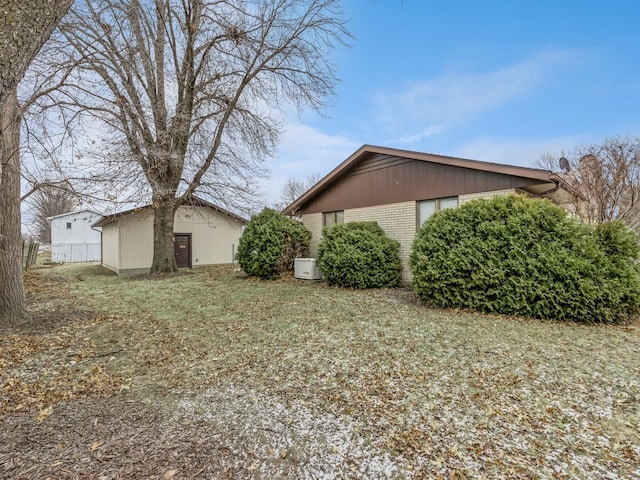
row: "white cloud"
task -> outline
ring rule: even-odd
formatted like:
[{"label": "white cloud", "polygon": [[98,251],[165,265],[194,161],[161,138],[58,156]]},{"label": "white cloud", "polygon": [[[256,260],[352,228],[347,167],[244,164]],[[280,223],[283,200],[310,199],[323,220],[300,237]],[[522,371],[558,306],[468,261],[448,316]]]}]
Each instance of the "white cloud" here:
[{"label": "white cloud", "polygon": [[559,159],[562,154],[572,150],[575,146],[588,143],[595,140],[584,136],[566,136],[548,139],[523,139],[488,137],[483,137],[472,139],[450,153],[455,156],[472,159],[498,163],[532,167],[537,167],[536,162],[545,154],[550,154]]},{"label": "white cloud", "polygon": [[457,124],[465,123],[479,116],[522,98],[540,88],[556,74],[560,67],[566,67],[578,58],[579,52],[564,50],[550,50],[541,53],[525,61],[490,72],[464,75],[443,75],[435,78],[409,83],[401,91],[381,92],[374,96],[375,115],[388,133],[399,137],[388,142],[410,144],[441,133]]},{"label": "white cloud", "polygon": [[305,179],[310,175],[316,173],[325,175],[359,148],[362,144],[342,134],[334,135],[327,134],[312,127],[295,122],[289,122],[287,126],[280,145],[274,158],[267,160],[271,176],[260,183],[265,194],[266,205],[272,206],[278,202],[284,184],[289,177]]}]

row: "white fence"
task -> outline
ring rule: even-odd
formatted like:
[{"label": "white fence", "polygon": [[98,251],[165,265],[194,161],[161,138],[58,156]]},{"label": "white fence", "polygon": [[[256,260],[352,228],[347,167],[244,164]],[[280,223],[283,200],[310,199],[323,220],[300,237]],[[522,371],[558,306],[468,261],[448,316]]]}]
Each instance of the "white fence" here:
[{"label": "white fence", "polygon": [[51,261],[54,263],[91,262],[101,261],[101,246],[100,242],[66,242],[52,245],[52,254]]}]

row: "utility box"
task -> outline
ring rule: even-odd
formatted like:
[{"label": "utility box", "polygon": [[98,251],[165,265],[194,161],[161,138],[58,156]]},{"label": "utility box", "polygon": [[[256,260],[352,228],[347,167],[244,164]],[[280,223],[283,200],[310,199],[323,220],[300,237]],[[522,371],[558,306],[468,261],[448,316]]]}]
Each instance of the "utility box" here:
[{"label": "utility box", "polygon": [[299,279],[312,280],[318,280],[322,278],[322,275],[317,266],[316,258],[296,258],[294,265],[294,277]]}]

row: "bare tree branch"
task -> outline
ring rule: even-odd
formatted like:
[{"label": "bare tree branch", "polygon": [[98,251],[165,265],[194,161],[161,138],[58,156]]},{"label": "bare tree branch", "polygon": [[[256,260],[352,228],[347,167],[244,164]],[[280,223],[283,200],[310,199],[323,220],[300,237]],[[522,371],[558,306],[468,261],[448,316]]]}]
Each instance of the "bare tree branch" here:
[{"label": "bare tree branch", "polygon": [[[640,137],[615,137],[606,139],[600,144],[578,146],[567,156],[569,171],[560,174],[563,178],[578,194],[575,199],[575,211],[587,221],[597,223],[607,222],[618,219],[636,229],[640,224]],[[539,163],[546,168],[557,169],[555,157],[545,154]]]},{"label": "bare tree branch", "polygon": [[330,59],[332,50],[350,39],[338,0],[211,0],[84,0],[78,2],[61,28],[63,38],[71,45],[80,64],[75,78],[57,95],[59,108],[81,113],[78,118],[103,125],[111,131],[111,148],[120,152],[142,172],[147,187],[139,190],[150,191],[156,214],[153,271],[175,270],[172,239],[173,211],[196,194],[203,194],[225,207],[237,210],[248,207],[257,190],[256,179],[264,174],[264,161],[276,148],[282,126],[278,119],[283,107],[293,104],[300,108],[322,108],[333,93],[337,80]]}]

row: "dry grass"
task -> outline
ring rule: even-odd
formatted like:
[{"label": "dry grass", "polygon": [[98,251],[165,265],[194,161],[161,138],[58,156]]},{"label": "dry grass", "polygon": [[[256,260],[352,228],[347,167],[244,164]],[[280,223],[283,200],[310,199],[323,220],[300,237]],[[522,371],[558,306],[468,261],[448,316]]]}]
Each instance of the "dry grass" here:
[{"label": "dry grass", "polygon": [[[290,279],[272,282],[254,281],[226,266],[165,278],[118,278],[96,267],[63,266],[32,273],[33,308],[46,302],[54,317],[67,304],[83,314],[44,332],[10,332],[0,337],[4,435],[0,433],[0,468],[18,478],[139,478],[142,472],[155,478],[553,478],[640,478],[640,327],[636,324],[621,326],[589,326],[428,309],[406,290],[348,291]],[[62,441],[68,449],[38,446],[26,451],[14,432],[31,431],[48,446],[57,424],[67,433],[73,423],[82,442]],[[141,422],[141,434],[134,435],[137,417],[155,419]],[[115,427],[120,410],[125,420],[123,430]],[[102,431],[88,420],[100,414]],[[27,464],[36,469],[34,475],[22,474]]]}]

